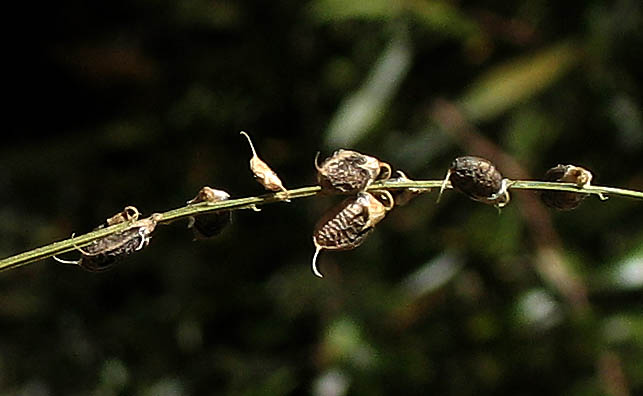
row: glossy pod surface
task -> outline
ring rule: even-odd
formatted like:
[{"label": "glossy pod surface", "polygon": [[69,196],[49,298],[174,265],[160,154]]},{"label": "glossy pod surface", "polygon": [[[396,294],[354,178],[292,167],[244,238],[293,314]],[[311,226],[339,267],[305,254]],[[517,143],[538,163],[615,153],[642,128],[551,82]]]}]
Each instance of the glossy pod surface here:
[{"label": "glossy pod surface", "polygon": [[[192,217],[190,217],[188,228],[192,228],[196,239],[205,239],[213,237],[221,233],[226,226],[231,223],[232,217],[232,212],[228,210],[224,210],[216,213],[208,213]],[[199,192],[195,198],[187,202],[189,204],[195,204],[203,202],[214,203],[228,200],[230,196],[227,192],[209,187],[205,186]]]},{"label": "glossy pod surface", "polygon": [[[591,172],[583,168],[572,165],[559,165],[547,171],[544,177],[545,181],[567,182],[574,183],[581,187],[589,185],[592,179]],[[572,210],[578,207],[583,200],[589,195],[587,194],[562,191],[545,191],[541,193],[541,198],[544,204],[552,208],[563,211]]]},{"label": "glossy pod surface", "polygon": [[509,203],[510,197],[508,190],[508,182],[491,162],[483,158],[471,156],[457,157],[452,163],[443,182],[438,199],[438,202],[449,180],[454,189],[465,194],[472,199],[486,204],[490,204],[500,208]]},{"label": "glossy pod surface", "polygon": [[455,189],[463,193],[476,200],[487,199],[498,193],[502,187],[503,176],[490,161],[482,158],[470,156],[455,158],[450,167],[451,174],[450,179],[451,183]]}]

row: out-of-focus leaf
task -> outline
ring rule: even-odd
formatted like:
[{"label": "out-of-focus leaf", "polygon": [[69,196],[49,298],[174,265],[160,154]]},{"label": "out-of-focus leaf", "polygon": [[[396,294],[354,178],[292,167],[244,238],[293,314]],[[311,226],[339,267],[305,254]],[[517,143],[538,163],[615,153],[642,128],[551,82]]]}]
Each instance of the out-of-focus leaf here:
[{"label": "out-of-focus leaf", "polygon": [[321,23],[336,22],[351,19],[374,20],[389,20],[398,16],[404,11],[413,16],[418,23],[442,35],[466,38],[481,32],[476,21],[469,17],[450,1],[434,0],[370,0],[366,1],[360,0],[316,0],[309,8],[309,13],[313,19]]},{"label": "out-of-focus leaf", "polygon": [[401,285],[405,295],[409,296],[412,299],[416,299],[440,288],[453,278],[460,270],[463,266],[462,259],[451,253],[444,253],[423,265],[416,271],[409,276]]},{"label": "out-of-focus leaf", "polygon": [[17,289],[9,293],[3,292],[0,296],[0,301],[2,301],[2,305],[0,305],[0,318],[5,317],[24,318],[39,313],[44,307],[44,302],[31,292],[23,289]]},{"label": "out-of-focus leaf", "polygon": [[541,331],[547,330],[559,323],[562,318],[562,312],[558,303],[554,300],[552,296],[543,289],[532,289],[521,296],[517,302],[515,307],[515,311],[516,324],[520,326],[524,326],[530,330]]},{"label": "out-of-focus leaf", "polygon": [[618,314],[608,318],[603,322],[602,331],[604,339],[611,344],[616,344],[627,343],[632,341],[640,347],[643,348],[643,317],[639,314],[624,314]]},{"label": "out-of-focus leaf", "polygon": [[[425,166],[449,147],[451,142],[448,137],[438,131],[434,125],[427,125],[426,128],[413,135],[391,134],[387,136],[383,146],[390,148],[386,158],[406,171],[413,171],[421,168]],[[408,177],[412,177],[410,173]]]},{"label": "out-of-focus leaf", "polygon": [[397,91],[400,84],[406,75],[411,62],[411,48],[407,32],[402,29],[392,38],[389,44],[375,64],[361,88],[343,101],[331,121],[326,133],[326,145],[332,147],[349,147],[367,135],[383,116],[391,99]]},{"label": "out-of-focus leaf", "polygon": [[219,28],[232,27],[239,23],[240,17],[240,12],[237,3],[233,1],[226,1],[183,0],[175,3],[176,7],[176,12],[175,16],[180,23],[191,26],[201,26],[215,28]]},{"label": "out-of-focus leaf", "polygon": [[292,372],[288,367],[281,367],[275,370],[274,370],[267,374],[265,379],[262,382],[249,384],[245,394],[254,395],[277,395],[290,394],[296,385],[296,382]]},{"label": "out-of-focus leaf", "polygon": [[484,74],[476,81],[471,86],[458,101],[463,110],[471,121],[482,121],[492,119],[518,104],[527,100],[549,87],[573,67],[581,57],[581,50],[572,42],[562,42],[537,53],[511,60],[495,67]]},{"label": "out-of-focus leaf", "polygon": [[639,233],[632,238],[634,245],[624,254],[614,258],[614,260],[607,265],[597,269],[592,275],[591,289],[593,293],[611,293],[616,291],[643,290],[643,234]]},{"label": "out-of-focus leaf", "polygon": [[608,107],[609,114],[614,123],[617,128],[623,149],[630,152],[639,149],[643,146],[643,115],[640,104],[630,97],[625,95],[619,95],[612,100]]},{"label": "out-of-focus leaf", "polygon": [[331,369],[320,376],[314,383],[313,394],[317,396],[341,396],[346,394],[350,382],[346,375],[342,371],[335,369]]},{"label": "out-of-focus leaf", "polygon": [[476,22],[463,13],[450,1],[408,1],[408,5],[413,14],[421,24],[439,33],[446,35],[460,37],[467,37],[481,32]]},{"label": "out-of-focus leaf", "polygon": [[99,389],[107,394],[111,393],[116,394],[124,388],[130,382],[130,375],[129,371],[123,362],[118,359],[109,359],[104,362],[100,372],[100,385]]},{"label": "out-of-focus leaf", "polygon": [[312,3],[309,12],[314,19],[320,22],[329,22],[338,21],[346,19],[387,19],[395,16],[400,8],[402,1],[380,0],[370,0],[366,1],[360,0],[318,0]]},{"label": "out-of-focus leaf", "polygon": [[178,379],[174,378],[163,378],[144,391],[143,394],[145,396],[180,396],[185,394],[183,385]]},{"label": "out-of-focus leaf", "polygon": [[643,247],[640,247],[618,261],[603,273],[599,278],[599,287],[604,287],[613,290],[643,289]]},{"label": "out-of-focus leaf", "polygon": [[613,279],[616,284],[617,285],[623,288],[639,288],[643,287],[643,254],[637,254],[626,259],[619,263],[617,268],[613,274]]},{"label": "out-of-focus leaf", "polygon": [[325,360],[329,362],[349,362],[356,366],[362,368],[372,366],[375,362],[376,356],[371,346],[364,340],[361,327],[357,322],[348,317],[344,317],[330,324],[327,330],[323,344],[323,355]]},{"label": "out-of-focus leaf", "polygon": [[505,144],[509,151],[525,165],[528,165],[530,160],[538,159],[542,157],[542,153],[551,147],[560,132],[560,126],[546,111],[535,106],[523,106],[512,113],[505,137]]}]

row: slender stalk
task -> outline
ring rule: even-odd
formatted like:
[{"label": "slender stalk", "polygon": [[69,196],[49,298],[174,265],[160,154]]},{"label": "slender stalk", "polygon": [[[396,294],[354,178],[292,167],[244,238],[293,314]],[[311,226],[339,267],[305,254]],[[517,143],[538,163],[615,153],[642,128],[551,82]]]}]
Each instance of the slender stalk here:
[{"label": "slender stalk", "polygon": [[[160,223],[166,224],[195,215],[225,210],[256,209],[259,206],[279,202],[284,202],[286,198],[290,200],[314,196],[322,189],[318,186],[309,186],[277,193],[245,198],[232,199],[215,203],[201,203],[193,205],[189,205],[162,213]],[[97,239],[126,229],[131,223],[123,223],[93,231],[79,236],[56,242],[0,260],[0,272],[16,268],[63,253],[71,251],[88,244]],[[509,189],[536,190],[548,190],[565,191],[592,194],[602,197],[609,195],[643,200],[643,191],[638,191],[612,187],[598,186],[589,186],[581,188],[571,183],[566,183],[520,180],[510,181]],[[438,188],[443,184],[443,180],[389,180],[375,183],[369,186],[369,190],[385,189],[390,190],[408,188],[428,189],[433,188]],[[449,184],[446,188],[452,188]]]}]

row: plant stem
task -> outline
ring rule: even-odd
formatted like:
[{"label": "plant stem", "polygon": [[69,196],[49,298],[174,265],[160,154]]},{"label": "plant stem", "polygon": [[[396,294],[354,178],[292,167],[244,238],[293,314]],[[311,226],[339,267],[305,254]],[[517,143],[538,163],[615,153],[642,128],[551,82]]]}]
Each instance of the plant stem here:
[{"label": "plant stem", "polygon": [[[259,196],[234,199],[213,203],[202,203],[186,206],[161,213],[162,217],[159,222],[165,224],[196,215],[224,210],[257,209],[257,205],[264,205],[283,201],[287,198],[291,200],[317,195],[322,189],[318,186],[309,186],[286,191]],[[95,240],[126,229],[131,223],[122,223],[116,225],[100,229],[78,236],[50,244],[0,260],[0,272],[16,268],[85,246]],[[643,200],[643,192],[619,188],[600,186],[589,186],[582,188],[570,183],[516,180],[509,183],[509,189],[540,190],[551,190],[584,193],[597,195],[601,197],[611,195]],[[368,190],[389,190],[409,188],[425,189],[438,188],[443,184],[442,180],[389,180],[381,182],[377,182],[368,187]],[[452,188],[449,184],[446,188]]]}]

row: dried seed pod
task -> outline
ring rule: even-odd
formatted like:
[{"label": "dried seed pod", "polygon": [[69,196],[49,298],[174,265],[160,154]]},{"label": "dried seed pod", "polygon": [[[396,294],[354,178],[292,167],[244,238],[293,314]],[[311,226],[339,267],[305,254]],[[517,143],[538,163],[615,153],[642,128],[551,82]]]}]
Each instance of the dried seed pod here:
[{"label": "dried seed pod", "polygon": [[498,208],[502,208],[510,202],[510,196],[508,190],[508,182],[491,162],[483,158],[471,156],[457,157],[452,163],[442,184],[438,198],[438,203],[448,181],[451,181],[453,188],[463,193],[472,199],[481,202],[494,205]]},{"label": "dried seed pod", "polygon": [[111,217],[106,220],[105,226],[110,226],[128,221],[134,221],[138,220],[140,213],[136,207],[132,206],[127,206],[122,211]]},{"label": "dried seed pod", "polygon": [[[395,205],[400,206],[404,206],[413,199],[418,196],[424,193],[430,192],[432,190],[429,188],[404,188],[402,189],[394,189],[391,193],[395,201]],[[397,169],[398,177],[389,180],[393,181],[398,181],[402,182],[411,180],[401,171]]]},{"label": "dried seed pod", "polygon": [[[362,244],[366,237],[373,229],[376,224],[380,222],[394,205],[394,199],[388,191],[372,193],[360,192],[357,196],[348,198],[339,205],[330,210],[318,223],[313,234],[313,242],[316,248],[312,261],[312,271],[319,277],[324,277],[317,269],[316,263],[318,255],[321,250],[351,250]],[[376,198],[374,194],[380,194],[385,203]]]},{"label": "dried seed pod", "polygon": [[[572,165],[559,165],[546,171],[544,179],[548,181],[565,182],[574,183],[580,188],[589,186],[593,177],[591,172],[583,168]],[[543,191],[541,194],[541,200],[548,206],[563,211],[572,210],[579,206],[579,205],[589,194],[558,191]]]},{"label": "dried seed pod", "polygon": [[[232,212],[228,210],[218,212],[203,214],[196,216],[190,216],[189,221],[188,228],[192,228],[194,233],[195,239],[205,239],[213,237],[219,234],[231,221]],[[227,192],[215,189],[205,186],[199,192],[195,198],[187,202],[187,204],[195,204],[203,202],[214,203],[227,200],[231,197]]]},{"label": "dried seed pod", "polygon": [[324,191],[339,193],[351,194],[365,190],[370,184],[379,178],[385,180],[390,178],[392,172],[390,165],[371,156],[365,155],[355,151],[349,150],[339,149],[323,161],[321,165],[318,164],[318,159],[319,153],[317,153],[315,160],[315,166],[318,172],[317,176],[318,182]]},{"label": "dried seed pod", "polygon": [[239,133],[246,137],[252,151],[252,156],[250,162],[250,168],[258,182],[266,189],[270,191],[284,191],[287,195],[287,191],[282,182],[275,172],[262,160],[258,156],[249,135],[246,132],[242,131]]},{"label": "dried seed pod", "polygon": [[152,234],[157,224],[163,216],[159,214],[154,214],[148,218],[136,221],[129,227],[124,230],[117,233],[108,235],[94,241],[88,245],[82,248],[76,248],[81,252],[82,256],[79,260],[72,261],[64,260],[54,257],[56,261],[67,264],[75,264],[88,271],[93,272],[101,272],[109,269],[116,263],[122,260],[134,252],[139,250],[148,245]]}]

